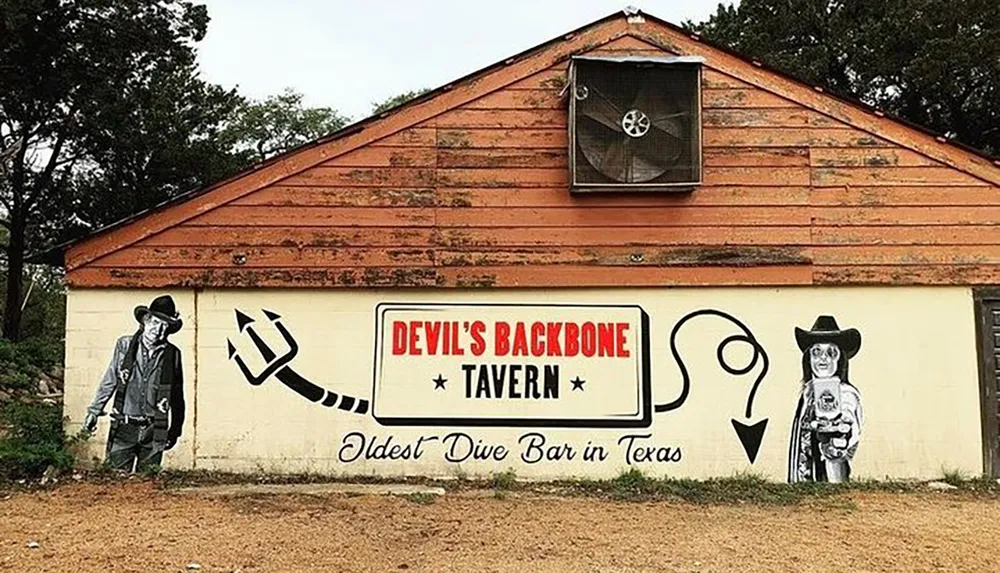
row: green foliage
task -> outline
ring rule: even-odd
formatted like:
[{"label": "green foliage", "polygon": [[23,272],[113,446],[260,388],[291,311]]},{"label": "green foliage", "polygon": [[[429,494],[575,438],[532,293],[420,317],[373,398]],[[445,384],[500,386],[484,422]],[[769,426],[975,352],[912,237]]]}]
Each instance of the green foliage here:
[{"label": "green foliage", "polygon": [[406,498],[411,502],[420,505],[430,505],[434,503],[438,496],[430,493],[422,492],[416,492],[407,495]]},{"label": "green foliage", "polygon": [[731,477],[702,480],[669,477],[655,478],[643,474],[640,470],[633,468],[610,480],[583,480],[575,482],[573,486],[577,491],[592,495],[601,495],[624,501],[683,500],[688,502],[725,504],[736,503],[754,503],[772,505],[787,505],[797,503],[808,497],[821,497],[844,491],[844,486],[814,483],[788,484],[773,482],[754,474],[737,474]]},{"label": "green foliage", "polygon": [[[31,365],[45,371],[49,371],[62,364],[64,351],[65,315],[66,300],[62,269],[44,265],[29,265],[25,293],[26,300],[21,327],[21,340],[17,343],[17,347]],[[0,292],[6,283],[5,277],[0,276]],[[0,309],[4,306],[0,299]],[[0,380],[0,388],[4,382]]]},{"label": "green foliage", "polygon": [[405,92],[388,98],[381,102],[372,102],[372,115],[376,115],[393,108],[400,106],[421,95],[430,91],[429,87],[416,90]]},{"label": "green foliage", "polygon": [[280,94],[271,96],[263,100],[248,101],[239,106],[224,133],[226,139],[231,142],[235,150],[250,162],[260,162],[300,145],[333,133],[345,125],[349,120],[331,108],[323,107],[310,108],[303,105],[303,95],[291,89],[287,89]]},{"label": "green foliage", "polygon": [[63,433],[60,405],[25,403],[15,401],[7,404],[0,410],[0,427],[4,428],[0,436],[0,480],[8,480],[38,477],[51,465],[58,469],[67,469],[71,467],[73,458],[68,449],[68,442]]},{"label": "green foliage", "polygon": [[512,468],[502,472],[493,474],[491,477],[490,483],[495,490],[502,491],[509,491],[517,488],[516,473]]},{"label": "green foliage", "polygon": [[959,487],[967,480],[965,473],[958,469],[952,470],[943,470],[943,482],[954,486]]},{"label": "green foliage", "polygon": [[992,154],[1000,154],[1000,2],[989,0],[743,0],[735,5],[720,5],[707,22],[686,25],[706,38],[839,94],[854,97],[910,121],[948,135],[961,142]]},{"label": "green foliage", "polygon": [[41,370],[37,364],[43,360],[38,354],[46,354],[44,350],[39,350],[36,341],[17,343],[4,339],[0,339],[0,390],[9,391],[29,391],[34,392]]},{"label": "green foliage", "polygon": [[205,36],[208,20],[206,7],[183,0],[11,0],[0,3],[0,70],[4,71],[0,96],[0,153],[5,158],[0,169],[0,225],[8,231],[4,242],[7,281],[4,314],[4,336],[12,340],[20,340],[25,253],[152,206],[182,192],[214,181],[240,167],[227,142],[219,137],[223,124],[240,100],[237,94],[203,82],[197,74],[194,45]]},{"label": "green foliage", "polygon": [[149,478],[154,478],[160,474],[163,470],[161,466],[157,464],[149,464],[141,467],[139,473],[143,476]]}]

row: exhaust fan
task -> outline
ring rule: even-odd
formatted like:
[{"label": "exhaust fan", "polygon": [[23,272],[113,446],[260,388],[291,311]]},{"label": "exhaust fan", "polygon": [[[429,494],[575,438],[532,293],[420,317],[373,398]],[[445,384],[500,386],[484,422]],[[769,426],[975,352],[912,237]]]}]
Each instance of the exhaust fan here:
[{"label": "exhaust fan", "polygon": [[700,58],[684,57],[654,58],[597,58],[577,57],[572,60],[570,72],[570,164],[573,191],[688,190],[701,182]]}]

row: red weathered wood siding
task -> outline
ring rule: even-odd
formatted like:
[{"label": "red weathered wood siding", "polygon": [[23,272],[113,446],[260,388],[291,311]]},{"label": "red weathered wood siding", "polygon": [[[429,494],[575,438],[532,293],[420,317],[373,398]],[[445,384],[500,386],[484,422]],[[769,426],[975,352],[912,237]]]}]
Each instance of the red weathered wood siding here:
[{"label": "red weathered wood siding", "polygon": [[[691,193],[570,195],[568,188],[566,100],[559,95],[565,80],[565,60],[488,94],[229,201],[220,202],[179,223],[91,260],[71,250],[67,255],[68,281],[76,286],[568,286],[880,284],[975,284],[1000,282],[1000,189],[995,184],[833,117],[843,103],[830,99],[831,113],[824,113],[726,73],[734,57],[710,51],[702,79],[704,184]],[[649,31],[643,40],[627,34],[589,52],[620,55],[661,53],[666,40]]]}]

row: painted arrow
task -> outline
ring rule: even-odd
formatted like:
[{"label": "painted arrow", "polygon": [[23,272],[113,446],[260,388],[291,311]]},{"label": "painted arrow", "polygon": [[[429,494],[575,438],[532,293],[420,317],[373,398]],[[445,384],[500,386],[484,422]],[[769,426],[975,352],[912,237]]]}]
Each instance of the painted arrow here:
[{"label": "painted arrow", "polygon": [[[679,320],[671,332],[670,341],[671,352],[680,370],[682,377],[682,389],[679,397],[672,402],[655,405],[654,410],[659,413],[675,410],[684,404],[690,392],[690,375],[676,347],[676,337],[680,329],[687,321],[700,316],[718,316],[731,322],[742,330],[743,334],[732,335],[722,340],[717,348],[717,359],[721,367],[729,374],[740,376],[747,374],[756,366],[759,359],[762,363],[762,367],[748,395],[745,411],[745,417],[748,421],[752,419],[752,408],[756,393],[769,368],[769,360],[766,352],[746,325],[734,317],[725,312],[713,309],[704,309],[690,313]],[[751,465],[755,462],[769,420],[765,419],[749,425],[737,419],[730,420]],[[725,359],[725,348],[732,343],[744,343],[753,347],[754,353],[748,364],[741,368],[734,368]]]}]

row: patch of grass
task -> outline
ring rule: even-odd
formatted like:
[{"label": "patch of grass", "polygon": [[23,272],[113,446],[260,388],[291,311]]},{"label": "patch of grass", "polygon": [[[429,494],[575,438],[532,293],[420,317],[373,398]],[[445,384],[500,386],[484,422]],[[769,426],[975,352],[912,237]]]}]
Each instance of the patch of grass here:
[{"label": "patch of grass", "polygon": [[940,481],[956,487],[957,491],[968,492],[993,493],[993,494],[1000,493],[1000,481],[993,477],[985,476],[970,476],[960,470],[943,470],[943,477]]},{"label": "patch of grass", "polygon": [[160,474],[163,470],[161,466],[157,464],[150,464],[142,467],[139,473],[145,477],[154,477]]},{"label": "patch of grass", "polygon": [[942,481],[950,485],[961,488],[968,478],[962,470],[958,469],[949,470],[943,469],[942,471],[943,477]]},{"label": "patch of grass", "polygon": [[416,492],[407,495],[406,498],[411,502],[420,505],[431,505],[436,501],[438,496],[430,493],[422,492]]},{"label": "patch of grass", "polygon": [[516,474],[512,468],[505,471],[491,475],[490,483],[493,488],[497,490],[506,491],[512,490],[517,488]]},{"label": "patch of grass", "polygon": [[655,477],[647,476],[638,469],[632,468],[609,480],[581,480],[568,484],[570,490],[587,495],[596,495],[624,501],[681,500],[694,503],[715,504],[751,503],[777,505],[795,504],[807,497],[829,496],[844,490],[842,486],[815,483],[787,484],[772,482],[759,475],[748,473],[737,474],[730,477],[699,480],[688,478]]}]

